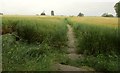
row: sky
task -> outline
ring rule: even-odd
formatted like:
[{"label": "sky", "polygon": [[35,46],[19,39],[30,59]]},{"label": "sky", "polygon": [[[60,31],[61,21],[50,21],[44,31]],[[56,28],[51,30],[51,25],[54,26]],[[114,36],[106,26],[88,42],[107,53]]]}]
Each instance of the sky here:
[{"label": "sky", "polygon": [[114,8],[114,5],[120,0],[0,0],[0,12],[5,13],[3,14],[23,15],[30,15],[41,14],[44,10],[46,14],[49,15],[51,14],[51,10],[53,10],[55,13],[55,15],[69,15],[67,16],[72,15],[70,16],[75,15],[75,16],[77,15],[81,12],[86,16],[100,16],[104,13],[109,13],[115,15],[116,15]]}]

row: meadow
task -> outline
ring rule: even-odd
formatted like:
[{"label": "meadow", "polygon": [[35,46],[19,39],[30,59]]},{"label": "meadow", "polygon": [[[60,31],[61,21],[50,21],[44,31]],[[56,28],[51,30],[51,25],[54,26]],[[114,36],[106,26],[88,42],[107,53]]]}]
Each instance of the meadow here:
[{"label": "meadow", "polygon": [[[14,16],[6,15],[8,16],[3,15],[2,20],[2,43],[3,71],[48,71],[55,70],[52,66],[57,63],[55,62],[63,63],[78,67],[84,66],[88,66],[93,68],[97,71],[118,71],[120,66],[119,65],[120,54],[119,53],[119,44],[118,44],[120,41],[118,33],[119,28],[118,25],[118,18],[100,17],[74,17],[54,16]],[[76,36],[77,42],[76,41],[77,49],[77,53],[83,55],[83,57],[73,61],[68,59],[66,55],[66,51],[68,47],[67,44],[68,39],[67,35],[68,27],[67,29],[67,24],[69,24],[73,27],[75,36]]]},{"label": "meadow", "polygon": [[85,65],[92,67],[96,69],[96,71],[118,71],[120,66],[119,65],[119,59],[120,53],[119,55],[120,50],[119,52],[119,47],[120,47],[118,43],[120,43],[119,35],[117,34],[119,34],[118,30],[119,32],[118,22],[118,18],[110,18],[106,17],[108,18],[102,17],[72,17],[67,20],[69,24],[71,24],[74,29],[75,34],[77,39],[77,50],[78,54],[84,54],[84,56],[86,56],[81,59],[76,60],[73,64],[70,62],[71,65],[74,65],[79,67],[82,66],[87,66]]},{"label": "meadow", "polygon": [[67,37],[66,38],[67,29],[66,24],[63,17],[48,17],[26,16],[3,16],[2,25],[3,23],[2,30],[2,34],[3,32],[2,39],[2,45],[3,51],[2,49],[3,57],[3,71],[42,71],[48,71],[52,70],[51,67],[54,63],[55,65],[56,60],[60,61],[61,58],[64,58],[64,52],[66,47],[66,43]]}]

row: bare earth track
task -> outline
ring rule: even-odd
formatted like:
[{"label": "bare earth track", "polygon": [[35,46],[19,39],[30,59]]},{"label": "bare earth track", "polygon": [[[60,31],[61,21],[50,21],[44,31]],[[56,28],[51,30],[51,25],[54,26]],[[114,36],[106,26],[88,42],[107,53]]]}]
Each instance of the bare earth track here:
[{"label": "bare earth track", "polygon": [[[76,53],[76,48],[75,41],[76,41],[72,27],[68,24],[67,27],[68,27],[68,31],[67,35],[68,39],[68,47],[67,54],[69,58],[69,59],[74,60],[75,60],[81,57],[82,56]],[[60,71],[94,71],[94,70],[88,67],[84,68],[80,68],[68,65],[58,64],[56,64],[57,70]]]}]

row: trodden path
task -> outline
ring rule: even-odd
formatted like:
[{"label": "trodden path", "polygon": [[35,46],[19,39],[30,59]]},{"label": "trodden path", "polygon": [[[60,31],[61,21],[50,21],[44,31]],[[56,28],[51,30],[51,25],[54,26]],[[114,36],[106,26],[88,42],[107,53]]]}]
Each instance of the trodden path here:
[{"label": "trodden path", "polygon": [[80,57],[79,56],[79,55],[76,54],[76,43],[75,45],[76,41],[72,27],[68,24],[67,26],[68,28],[68,33],[67,34],[68,40],[67,45],[68,43],[68,47],[67,54],[68,52],[68,57],[73,60]]},{"label": "trodden path", "polygon": [[[67,24],[69,25],[67,25],[68,29],[67,35],[68,39],[68,43],[67,41],[68,47],[67,54],[70,60],[74,60],[78,59],[81,55],[80,55],[76,53],[76,43],[75,45],[76,41],[73,30],[71,26],[72,25]],[[56,70],[61,71],[93,71],[95,70],[90,70],[82,68],[75,67],[73,66],[60,64],[56,64],[56,66],[58,69]]]}]

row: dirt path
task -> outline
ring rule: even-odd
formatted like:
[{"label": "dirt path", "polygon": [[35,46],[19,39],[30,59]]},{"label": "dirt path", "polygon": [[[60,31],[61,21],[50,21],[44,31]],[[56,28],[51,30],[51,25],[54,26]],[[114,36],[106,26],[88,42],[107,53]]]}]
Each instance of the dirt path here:
[{"label": "dirt path", "polygon": [[[67,34],[68,40],[67,44],[68,44],[67,56],[68,56],[70,60],[75,60],[81,57],[81,55],[77,54],[76,51],[76,43],[75,45],[76,41],[73,30],[73,28],[71,27],[72,26],[68,24],[67,27],[68,27],[68,31]],[[80,68],[68,65],[60,64],[56,64],[56,66],[54,67],[56,67],[58,71],[94,71],[94,70],[87,68],[89,67],[83,68],[84,67]]]},{"label": "dirt path", "polygon": [[69,25],[67,25],[68,29],[67,38],[68,36],[68,53],[75,53],[76,52],[75,47],[76,49],[75,42],[75,38],[72,27]]},{"label": "dirt path", "polygon": [[68,27],[68,31],[67,35],[68,39],[68,47],[67,54],[68,52],[68,57],[73,60],[79,58],[79,56],[80,55],[76,54],[76,43],[75,45],[76,40],[74,34],[72,27],[68,24],[67,27]]}]

